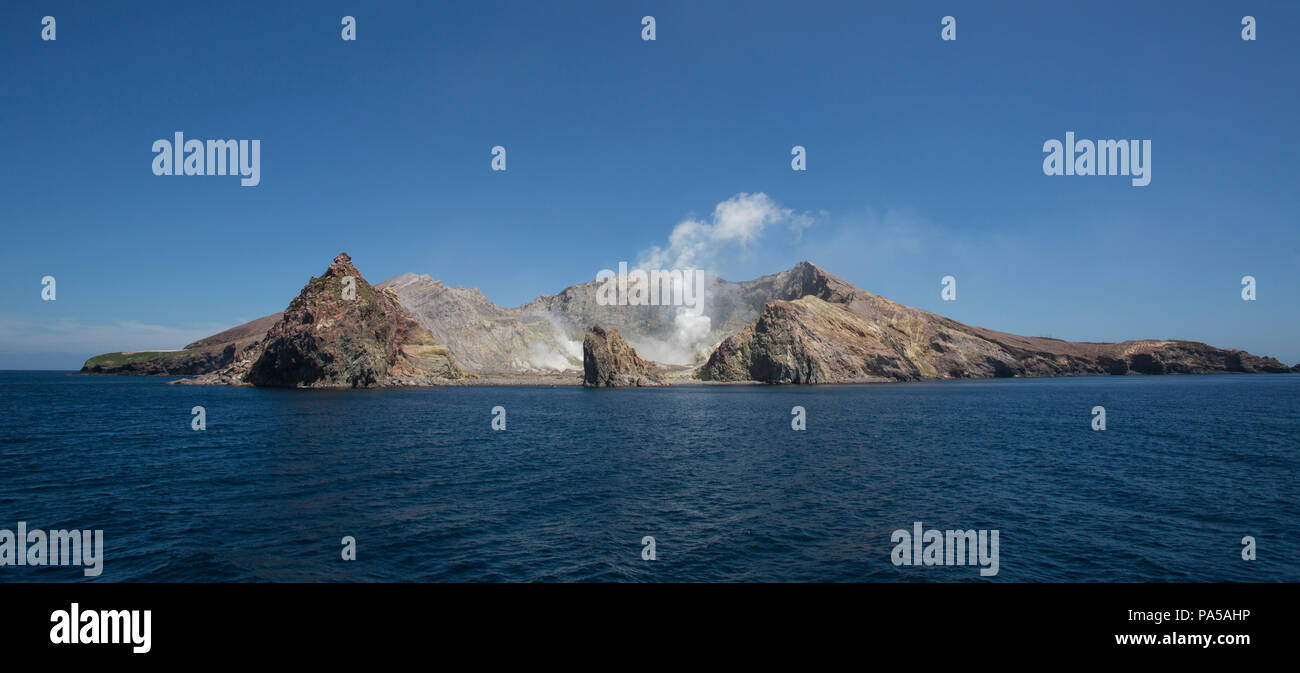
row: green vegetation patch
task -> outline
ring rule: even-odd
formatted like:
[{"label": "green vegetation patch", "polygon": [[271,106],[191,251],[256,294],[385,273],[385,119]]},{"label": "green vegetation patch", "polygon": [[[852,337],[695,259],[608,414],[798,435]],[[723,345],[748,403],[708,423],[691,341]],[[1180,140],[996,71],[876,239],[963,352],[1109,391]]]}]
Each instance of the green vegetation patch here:
[{"label": "green vegetation patch", "polygon": [[86,361],[85,367],[119,367],[130,363],[141,362],[156,359],[167,359],[183,357],[191,353],[188,349],[179,351],[145,351],[126,353],[107,353],[95,356]]}]

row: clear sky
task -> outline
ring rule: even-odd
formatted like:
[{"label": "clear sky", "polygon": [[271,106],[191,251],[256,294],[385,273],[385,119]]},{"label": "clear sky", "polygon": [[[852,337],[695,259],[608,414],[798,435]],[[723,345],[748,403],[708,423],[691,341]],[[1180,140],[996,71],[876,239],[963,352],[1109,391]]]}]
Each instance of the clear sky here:
[{"label": "clear sky", "polygon": [[[644,257],[685,221],[706,233],[704,263],[728,279],[745,280],[809,260],[869,291],[978,326],[1075,340],[1192,339],[1299,362],[1300,83],[1300,5],[1294,2],[626,2],[80,2],[11,0],[0,5],[0,207],[0,368],[78,368],[87,356],[108,350],[174,348],[222,329],[281,309],[342,250],[373,283],[410,270],[456,285],[477,286],[496,303],[511,307]],[[194,139],[261,139],[261,183],[241,188],[238,177],[154,176],[152,144],[179,131]],[[1134,188],[1126,177],[1044,176],[1043,142],[1076,136],[1152,140],[1151,183]],[[727,201],[761,207],[739,235],[728,235]],[[940,278],[958,279],[958,301],[940,301]],[[790,170],[794,145],[807,147],[807,172]],[[1240,39],[1244,14],[1257,17],[1258,40]],[[1244,275],[1258,279],[1258,301],[1240,299]],[[340,39],[342,16],[356,16],[357,41]],[[57,301],[41,301],[41,278],[56,277]],[[957,19],[957,41],[939,39],[945,14]],[[489,169],[496,144],[507,148],[507,171]],[[56,41],[40,40],[44,15],[56,17]],[[643,15],[656,18],[656,41],[641,40]]]}]

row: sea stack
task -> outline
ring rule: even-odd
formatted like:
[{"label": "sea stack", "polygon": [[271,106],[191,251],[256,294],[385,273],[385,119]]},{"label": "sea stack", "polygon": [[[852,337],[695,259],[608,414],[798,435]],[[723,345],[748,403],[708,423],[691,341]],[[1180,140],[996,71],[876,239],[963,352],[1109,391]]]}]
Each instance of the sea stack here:
[{"label": "sea stack", "polygon": [[598,326],[593,326],[584,337],[583,346],[584,387],[634,387],[660,385],[663,371],[655,363],[640,358],[635,351],[620,335],[617,329],[606,330]]}]

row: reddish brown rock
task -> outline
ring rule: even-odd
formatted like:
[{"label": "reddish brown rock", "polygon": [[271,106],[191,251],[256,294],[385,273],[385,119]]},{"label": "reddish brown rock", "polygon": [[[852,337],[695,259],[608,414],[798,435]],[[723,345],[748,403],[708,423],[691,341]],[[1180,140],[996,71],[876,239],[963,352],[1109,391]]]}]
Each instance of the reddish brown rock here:
[{"label": "reddish brown rock", "polygon": [[[394,379],[415,380],[460,379],[462,374],[451,361],[448,351],[399,304],[393,294],[375,289],[364,279],[346,254],[339,254],[321,278],[312,278],[284,312],[282,320],[268,331],[260,354],[249,368],[245,380],[253,385],[291,387],[368,387],[392,384]],[[355,296],[349,299],[344,292],[349,276],[355,284]]]}]

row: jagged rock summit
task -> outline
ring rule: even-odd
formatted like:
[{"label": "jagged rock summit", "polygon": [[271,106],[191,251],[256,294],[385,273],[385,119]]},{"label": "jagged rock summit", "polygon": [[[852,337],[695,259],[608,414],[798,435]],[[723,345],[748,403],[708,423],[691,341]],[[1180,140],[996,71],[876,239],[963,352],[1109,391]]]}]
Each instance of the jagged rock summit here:
[{"label": "jagged rock summit", "polygon": [[583,341],[584,387],[638,387],[662,384],[663,371],[659,366],[638,356],[636,352],[620,335],[616,328],[607,330],[594,325],[585,336]]},{"label": "jagged rock summit", "polygon": [[286,309],[281,320],[267,331],[260,354],[250,365],[244,380],[252,385],[290,387],[364,387],[463,377],[445,348],[400,305],[393,293],[375,289],[363,278],[346,253],[339,254],[320,278],[313,277]]}]

